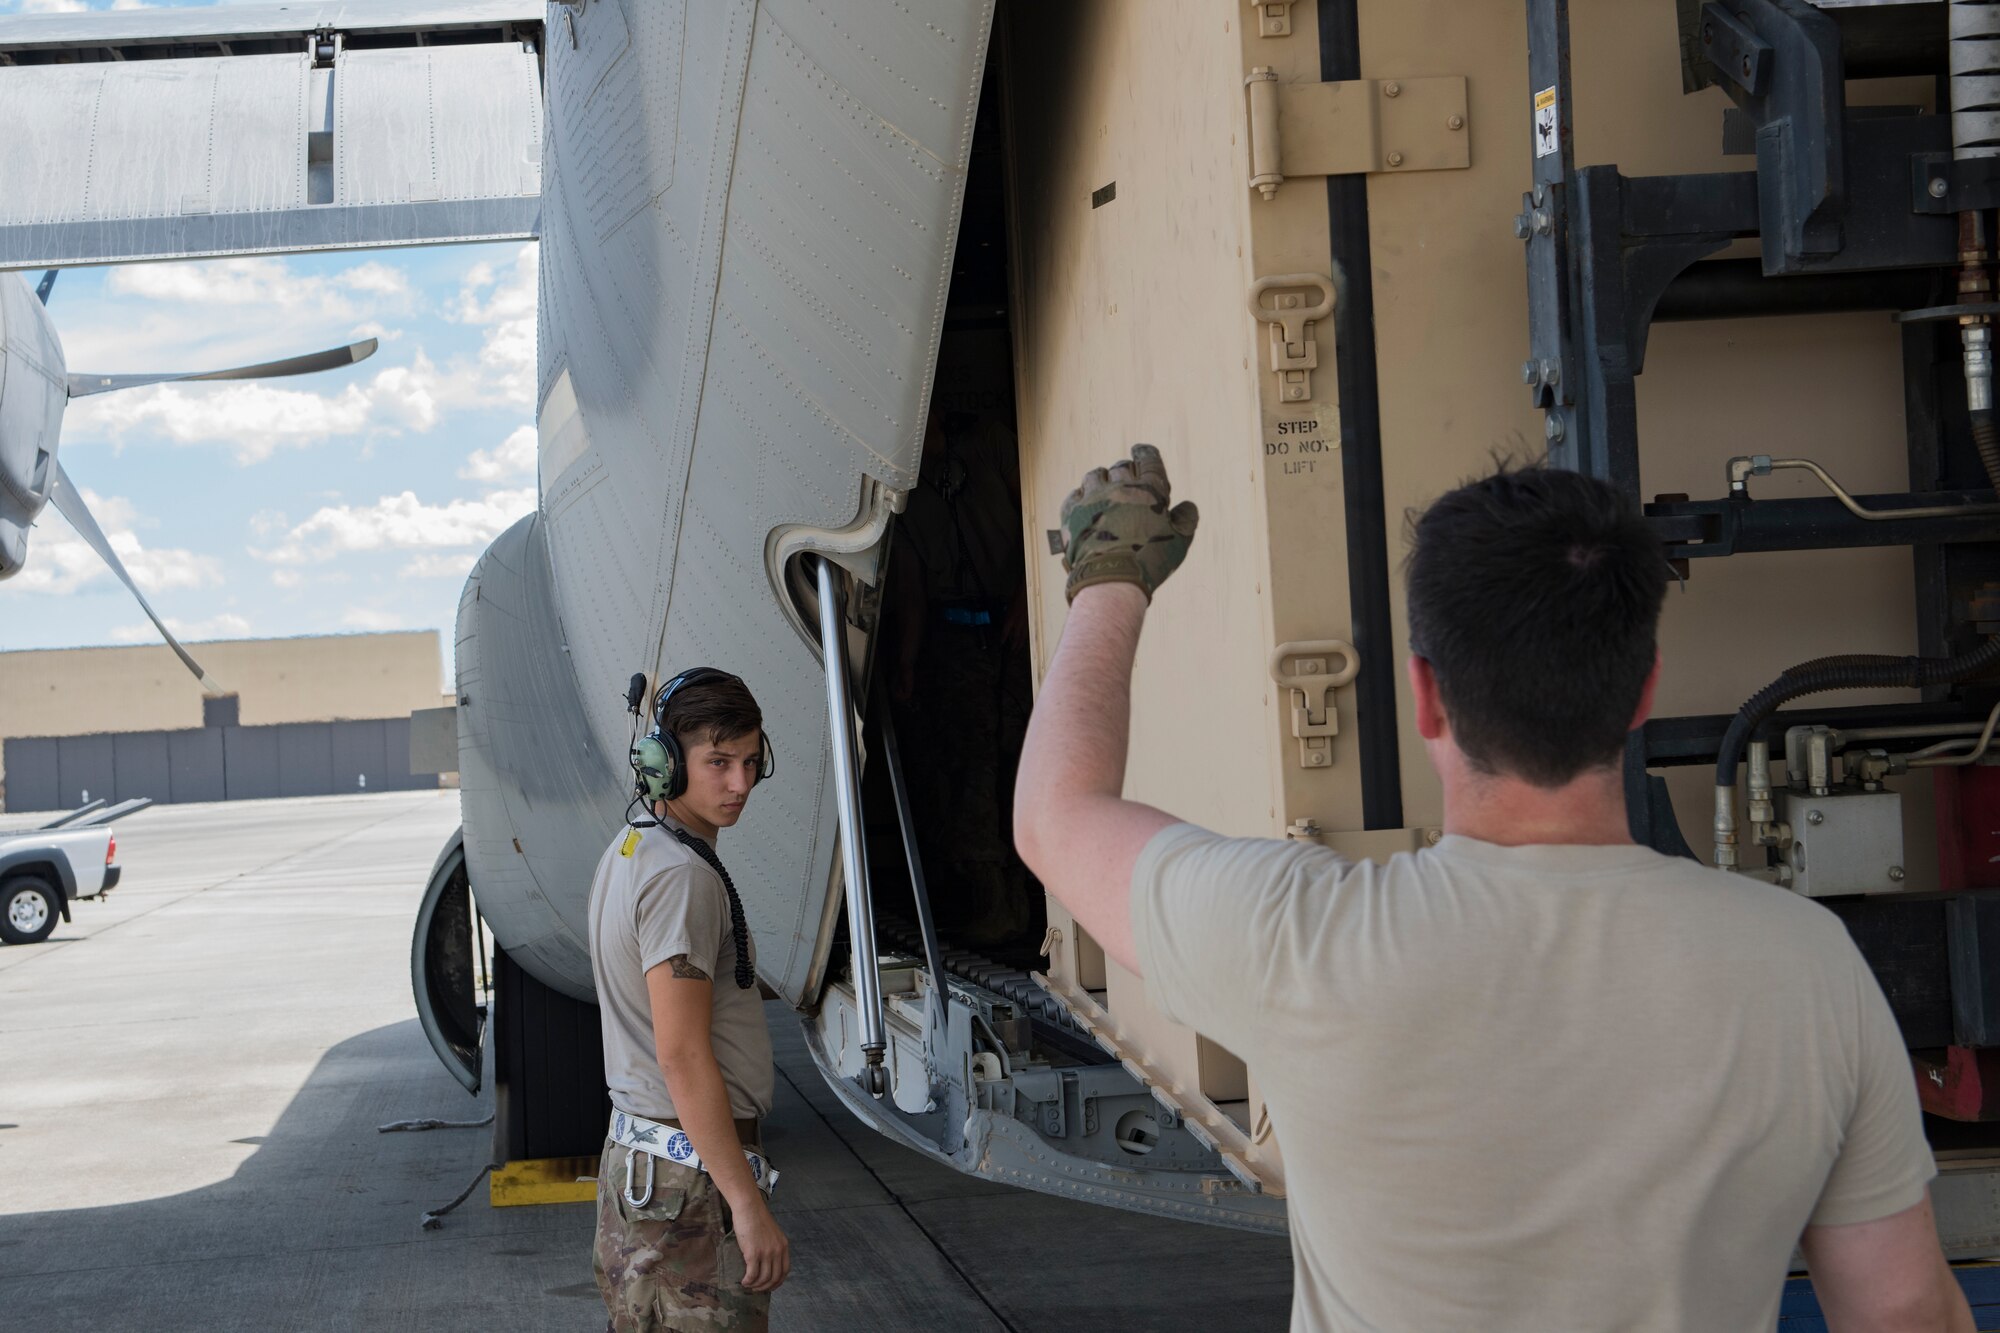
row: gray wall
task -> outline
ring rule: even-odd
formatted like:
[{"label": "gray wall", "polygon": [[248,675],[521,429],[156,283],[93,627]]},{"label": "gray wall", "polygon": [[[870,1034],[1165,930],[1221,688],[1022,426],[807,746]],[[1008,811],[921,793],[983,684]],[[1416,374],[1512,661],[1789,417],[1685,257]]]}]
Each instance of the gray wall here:
[{"label": "gray wall", "polygon": [[99,796],[113,802],[145,796],[160,804],[369,791],[429,789],[438,785],[436,773],[411,774],[409,718],[248,726],[222,725],[193,730],[5,740],[6,808],[17,811],[73,808]]}]

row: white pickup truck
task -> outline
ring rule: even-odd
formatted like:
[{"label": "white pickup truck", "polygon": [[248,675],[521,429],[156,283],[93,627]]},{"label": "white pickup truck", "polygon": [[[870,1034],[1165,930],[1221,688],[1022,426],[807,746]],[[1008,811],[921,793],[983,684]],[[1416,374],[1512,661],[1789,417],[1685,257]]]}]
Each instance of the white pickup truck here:
[{"label": "white pickup truck", "polygon": [[99,825],[65,829],[46,829],[0,833],[0,941],[9,944],[36,944],[53,933],[58,917],[68,922],[72,901],[99,897],[117,885],[122,870],[115,862],[116,838],[109,826]]}]

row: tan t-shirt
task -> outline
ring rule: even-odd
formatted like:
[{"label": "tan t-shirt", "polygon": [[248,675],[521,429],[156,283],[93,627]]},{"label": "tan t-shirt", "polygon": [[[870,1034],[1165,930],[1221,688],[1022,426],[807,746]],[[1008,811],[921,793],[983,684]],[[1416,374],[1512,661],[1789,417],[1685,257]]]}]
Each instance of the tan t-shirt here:
[{"label": "tan t-shirt", "polygon": [[771,1110],[774,1080],[772,1048],[759,989],[737,986],[735,945],[725,887],[714,871],[674,837],[668,826],[621,830],[599,861],[588,902],[592,965],[600,1009],[607,1083],[615,1107],[649,1119],[677,1118],[658,1060],[645,972],[675,956],[684,954],[711,977],[713,984],[711,1038],[734,1117],[761,1117]]},{"label": "tan t-shirt", "polygon": [[1242,1056],[1264,1094],[1284,1157],[1295,1268],[1294,1330],[1670,1330],[1767,1333],[1774,1325],[1788,1260],[1806,1225],[1872,1221],[1918,1204],[1935,1167],[1923,1136],[1911,1066],[1886,1000],[1837,917],[1787,891],[1630,846],[1497,846],[1457,836],[1383,864],[1351,863],[1315,844],[1221,837],[1178,824],[1150,840],[1134,869],[1132,920],[1151,1002]]}]

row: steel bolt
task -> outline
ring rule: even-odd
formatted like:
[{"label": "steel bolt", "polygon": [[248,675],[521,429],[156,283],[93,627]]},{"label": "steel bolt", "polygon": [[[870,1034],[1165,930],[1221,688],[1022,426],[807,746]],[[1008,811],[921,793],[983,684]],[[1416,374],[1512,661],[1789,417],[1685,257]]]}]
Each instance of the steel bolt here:
[{"label": "steel bolt", "polygon": [[1399,96],[1402,90],[1399,82],[1391,81],[1385,85],[1383,91],[1385,96],[1389,98],[1394,98]]},{"label": "steel bolt", "polygon": [[1893,882],[1902,882],[1905,877],[1905,872],[1902,866],[1891,866],[1888,870],[1888,878]]},{"label": "steel bolt", "polygon": [[1552,411],[1546,418],[1545,425],[1545,438],[1552,444],[1561,442],[1565,436],[1565,428],[1561,417]]},{"label": "steel bolt", "polygon": [[1398,167],[1402,165],[1404,161],[1404,156],[1401,152],[1393,151],[1387,155],[1387,165],[1391,167]]},{"label": "steel bolt", "polygon": [[1929,182],[1928,191],[1932,198],[1941,199],[1946,197],[1949,191],[1949,183],[1944,177],[1934,178]]},{"label": "steel bolt", "polygon": [[1542,381],[1551,386],[1557,385],[1560,381],[1560,364],[1553,360],[1544,360],[1539,368]]},{"label": "steel bolt", "polygon": [[1536,386],[1540,381],[1538,362],[1531,359],[1524,362],[1521,369],[1521,377],[1523,385]]},{"label": "steel bolt", "polygon": [[1454,131],[1463,130],[1465,121],[1463,116],[1455,114],[1447,118],[1447,128]]},{"label": "steel bolt", "polygon": [[1811,825],[1821,825],[1824,821],[1824,814],[1820,811],[1816,809],[1808,811],[1807,818],[1807,823]]},{"label": "steel bolt", "polygon": [[1528,214],[1524,212],[1514,216],[1514,233],[1518,239],[1527,240],[1531,234],[1531,227]]},{"label": "steel bolt", "polygon": [[1553,220],[1551,214],[1545,209],[1537,208],[1532,215],[1532,222],[1533,230],[1538,234],[1547,235],[1551,233],[1553,228]]}]

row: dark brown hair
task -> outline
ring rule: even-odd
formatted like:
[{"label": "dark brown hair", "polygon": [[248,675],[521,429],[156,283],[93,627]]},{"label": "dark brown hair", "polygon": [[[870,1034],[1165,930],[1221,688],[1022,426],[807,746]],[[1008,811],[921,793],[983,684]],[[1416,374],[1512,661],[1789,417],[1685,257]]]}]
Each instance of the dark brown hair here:
[{"label": "dark brown hair", "polygon": [[663,719],[664,727],[685,747],[698,743],[719,744],[762,731],[761,709],[743,681],[735,676],[719,674],[684,686],[674,692]]},{"label": "dark brown hair", "polygon": [[1504,464],[1495,473],[1447,493],[1414,519],[1407,572],[1411,651],[1430,662],[1456,743],[1477,770],[1515,775],[1543,788],[1562,786],[1586,769],[1617,761],[1656,655],[1657,627],[1669,571],[1661,544],[1631,503],[1611,486],[1575,472],[1539,466],[1511,469]]}]

